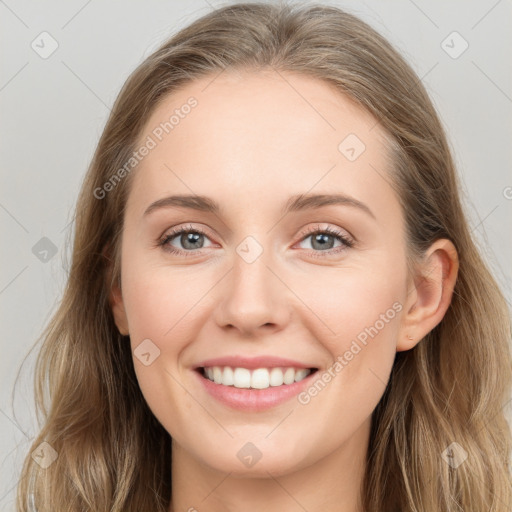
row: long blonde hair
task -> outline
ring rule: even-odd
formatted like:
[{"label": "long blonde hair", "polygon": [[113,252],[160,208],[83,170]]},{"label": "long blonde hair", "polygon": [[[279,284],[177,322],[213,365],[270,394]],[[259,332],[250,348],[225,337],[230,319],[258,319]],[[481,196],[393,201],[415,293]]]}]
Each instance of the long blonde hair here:
[{"label": "long blonde hair", "polygon": [[[81,189],[75,212],[75,231],[69,276],[60,305],[41,337],[43,341],[37,362],[35,381],[36,403],[45,420],[30,452],[46,441],[59,455],[45,470],[27,454],[18,489],[18,511],[51,511],[138,511],[167,512],[171,498],[171,438],[148,408],[137,383],[128,339],[117,332],[108,298],[112,282],[120,283],[119,241],[132,172],[99,200],[96,193],[131,157],[143,128],[159,101],[194,79],[228,69],[275,70],[297,72],[327,82],[371,112],[386,131],[394,164],[391,179],[399,195],[406,223],[409,251],[416,258],[436,239],[449,238],[459,253],[459,272],[452,301],[443,321],[412,350],[397,353],[388,387],[374,412],[362,496],[365,512],[461,512],[502,512],[512,510],[511,461],[511,433],[503,409],[512,388],[511,325],[506,302],[473,241],[461,202],[457,175],[444,130],[420,79],[392,46],[365,22],[337,8],[315,4],[303,5],[240,3],[217,9],[180,31],[149,56],[128,78],[114,104]],[[467,458],[457,464],[448,464],[454,453]]]}]

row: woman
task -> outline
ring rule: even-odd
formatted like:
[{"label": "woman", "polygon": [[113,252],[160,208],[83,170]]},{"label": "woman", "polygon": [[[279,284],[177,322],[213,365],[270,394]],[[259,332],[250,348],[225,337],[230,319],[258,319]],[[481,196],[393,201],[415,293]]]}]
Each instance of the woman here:
[{"label": "woman", "polygon": [[446,511],[503,511],[511,509],[510,432],[502,410],[511,390],[510,320],[503,296],[475,247],[461,203],[456,172],[441,123],[418,77],[389,43],[362,21],[334,7],[317,5],[298,7],[255,4],[235,4],[210,13],[179,32],[139,66],[121,89],[78,198],[72,265],[62,304],[45,332],[36,375],[39,404],[44,404],[44,381],[48,379],[50,396],[44,425],[25,464],[18,494],[18,510],[171,511],[341,510],[345,512]]}]

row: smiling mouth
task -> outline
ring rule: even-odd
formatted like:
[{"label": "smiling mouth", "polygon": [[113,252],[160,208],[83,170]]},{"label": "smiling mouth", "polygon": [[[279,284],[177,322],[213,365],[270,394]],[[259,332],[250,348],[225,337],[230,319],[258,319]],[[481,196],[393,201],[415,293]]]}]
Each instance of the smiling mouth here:
[{"label": "smiling mouth", "polygon": [[220,385],[229,387],[262,390],[271,387],[287,386],[297,382],[299,382],[319,370],[316,368],[306,368],[280,367],[249,369],[241,367],[219,366],[211,367],[200,367],[196,369],[202,377]]}]

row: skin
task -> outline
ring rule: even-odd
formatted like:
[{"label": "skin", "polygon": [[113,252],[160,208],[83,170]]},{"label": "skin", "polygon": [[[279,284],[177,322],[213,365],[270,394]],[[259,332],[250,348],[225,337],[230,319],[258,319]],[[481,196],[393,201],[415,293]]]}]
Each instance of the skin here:
[{"label": "skin", "polygon": [[[381,398],[389,378],[396,352],[411,349],[440,322],[450,302],[458,268],[456,250],[448,240],[439,240],[431,246],[414,276],[407,273],[404,219],[395,193],[385,178],[389,168],[383,131],[371,115],[321,81],[291,73],[231,72],[194,81],[167,98],[156,108],[139,140],[144,141],[154,128],[194,95],[199,104],[138,165],[128,200],[121,247],[122,274],[121,289],[113,288],[111,297],[116,324],[122,334],[129,334],[132,350],[149,337],[161,353],[148,367],[133,357],[138,383],[152,411],[173,438],[173,510],[243,511],[363,511],[358,500],[369,437],[371,414]],[[253,356],[264,354],[292,358],[319,368],[318,379],[367,327],[372,325],[396,302],[402,309],[396,314],[308,404],[300,404],[296,397],[265,412],[243,412],[226,407],[205,393],[192,369],[203,359],[235,354]],[[353,206],[335,205],[289,213],[282,218],[280,210],[289,196],[304,193],[338,193],[352,196],[369,207],[375,218]],[[153,201],[174,194],[206,195],[222,205],[219,214],[175,207],[159,209],[144,217],[143,212]],[[199,227],[208,235],[188,250],[176,235],[171,246],[195,254],[173,255],[155,244],[171,227]],[[343,242],[329,237],[326,251],[318,247],[307,229],[331,227],[356,240],[354,246],[333,254]],[[349,161],[337,148],[349,133],[356,134],[367,148],[355,161]],[[236,251],[237,246],[250,234],[264,250],[250,265]],[[248,469],[236,454],[249,441],[261,451],[261,459]]]}]

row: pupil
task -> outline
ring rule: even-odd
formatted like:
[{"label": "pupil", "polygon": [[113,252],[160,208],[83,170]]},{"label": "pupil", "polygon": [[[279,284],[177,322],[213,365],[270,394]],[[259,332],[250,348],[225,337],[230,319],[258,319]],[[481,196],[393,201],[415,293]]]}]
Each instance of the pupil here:
[{"label": "pupil", "polygon": [[[318,234],[313,237],[313,247],[315,248],[319,248],[323,250],[332,248],[332,243],[328,244],[325,239],[327,238],[331,238],[332,239],[331,235],[323,234]],[[320,243],[319,247],[315,247],[315,243]]]},{"label": "pupil", "polygon": [[[189,233],[182,235],[182,241],[183,247],[191,249],[193,249],[198,248],[193,246],[193,244],[197,242],[203,235],[199,233]],[[188,244],[192,244],[192,247],[188,246]]]}]

